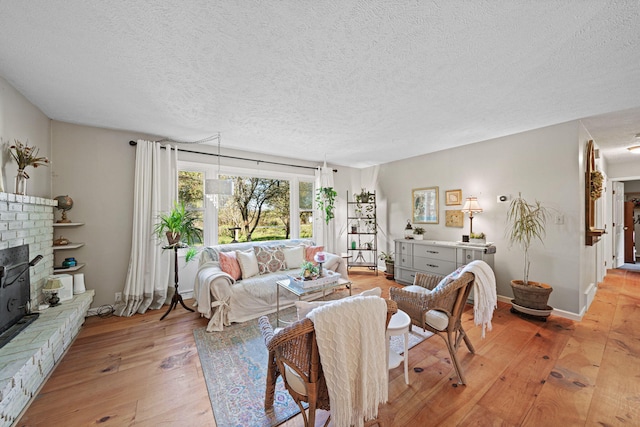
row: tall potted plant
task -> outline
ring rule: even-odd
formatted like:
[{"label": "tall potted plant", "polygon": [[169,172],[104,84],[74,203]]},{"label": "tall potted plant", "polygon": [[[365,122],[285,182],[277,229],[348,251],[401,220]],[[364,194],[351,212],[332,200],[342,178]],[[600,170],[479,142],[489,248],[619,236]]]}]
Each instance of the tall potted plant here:
[{"label": "tall potted plant", "polygon": [[387,279],[393,279],[394,277],[394,253],[392,252],[389,253],[382,251],[378,257],[379,259],[384,261],[385,263],[385,274]]},{"label": "tall potted plant", "polygon": [[514,304],[537,310],[549,310],[547,303],[553,288],[547,284],[531,281],[529,279],[530,263],[529,250],[532,243],[538,239],[542,244],[546,231],[546,221],[549,215],[548,210],[537,200],[533,203],[526,201],[520,194],[511,201],[507,216],[507,236],[511,245],[517,245],[523,250],[524,258],[523,280],[512,280],[511,284],[514,295]]}]

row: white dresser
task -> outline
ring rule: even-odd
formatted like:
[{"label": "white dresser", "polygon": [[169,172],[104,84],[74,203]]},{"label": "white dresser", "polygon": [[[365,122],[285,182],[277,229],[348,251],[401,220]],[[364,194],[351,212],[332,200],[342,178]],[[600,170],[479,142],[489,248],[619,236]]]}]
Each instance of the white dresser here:
[{"label": "white dresser", "polygon": [[394,278],[397,282],[405,284],[412,284],[416,273],[421,272],[440,275],[446,275],[452,272],[457,268],[474,260],[483,260],[493,268],[496,249],[491,243],[484,245],[445,241],[433,241],[405,239],[397,239],[395,243],[395,257]]}]

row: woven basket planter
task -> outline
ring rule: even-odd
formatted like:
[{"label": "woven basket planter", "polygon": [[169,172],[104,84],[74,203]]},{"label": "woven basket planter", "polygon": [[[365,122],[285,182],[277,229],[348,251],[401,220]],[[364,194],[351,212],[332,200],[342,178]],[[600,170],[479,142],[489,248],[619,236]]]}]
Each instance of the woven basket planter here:
[{"label": "woven basket planter", "polygon": [[548,304],[548,300],[553,288],[547,284],[529,281],[527,285],[524,285],[522,280],[512,280],[511,285],[514,296],[514,300],[515,304],[525,307],[540,310],[545,310],[549,308]]},{"label": "woven basket planter", "polygon": [[385,263],[386,268],[385,275],[386,278],[392,280],[394,277],[394,263]]}]

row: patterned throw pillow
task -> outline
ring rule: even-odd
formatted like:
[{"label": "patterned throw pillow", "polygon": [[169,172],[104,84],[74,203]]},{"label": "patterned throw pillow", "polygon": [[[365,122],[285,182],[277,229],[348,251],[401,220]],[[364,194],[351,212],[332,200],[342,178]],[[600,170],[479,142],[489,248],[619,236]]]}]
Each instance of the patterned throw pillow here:
[{"label": "patterned throw pillow", "polygon": [[314,259],[316,253],[325,251],[323,246],[306,246],[305,249],[305,260],[317,264]]},{"label": "patterned throw pillow", "polygon": [[261,274],[273,273],[282,270],[286,270],[286,263],[284,254],[281,247],[274,247],[254,246],[254,249],[258,264],[259,272]]},{"label": "patterned throw pillow", "polygon": [[442,288],[459,278],[463,269],[467,266],[466,265],[462,265],[464,266],[461,266],[457,269],[443,278],[438,284],[431,292],[433,292]]},{"label": "patterned throw pillow", "polygon": [[229,252],[219,252],[219,263],[222,271],[228,274],[235,280],[239,280],[242,276],[242,272],[235,253],[233,250]]}]

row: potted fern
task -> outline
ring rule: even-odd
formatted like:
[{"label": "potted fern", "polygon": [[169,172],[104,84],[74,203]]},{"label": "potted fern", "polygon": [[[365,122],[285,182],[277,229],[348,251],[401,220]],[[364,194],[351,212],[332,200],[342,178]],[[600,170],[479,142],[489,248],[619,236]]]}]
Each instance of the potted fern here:
[{"label": "potted fern", "polygon": [[550,310],[547,303],[553,288],[547,284],[531,281],[529,279],[530,263],[529,250],[532,243],[538,239],[542,244],[546,229],[546,221],[549,215],[548,210],[538,201],[531,203],[524,199],[520,194],[511,201],[507,216],[507,237],[511,245],[517,245],[523,250],[524,258],[524,267],[522,280],[512,280],[511,285],[514,296],[514,305],[537,310]]},{"label": "potted fern", "polygon": [[166,236],[169,246],[180,245],[177,247],[189,247],[184,257],[187,262],[194,258],[197,253],[196,249],[189,246],[202,241],[202,231],[196,224],[200,220],[194,211],[187,210],[183,202],[179,204],[176,202],[170,212],[160,214],[157,222],[154,227],[154,232],[160,239]]}]

